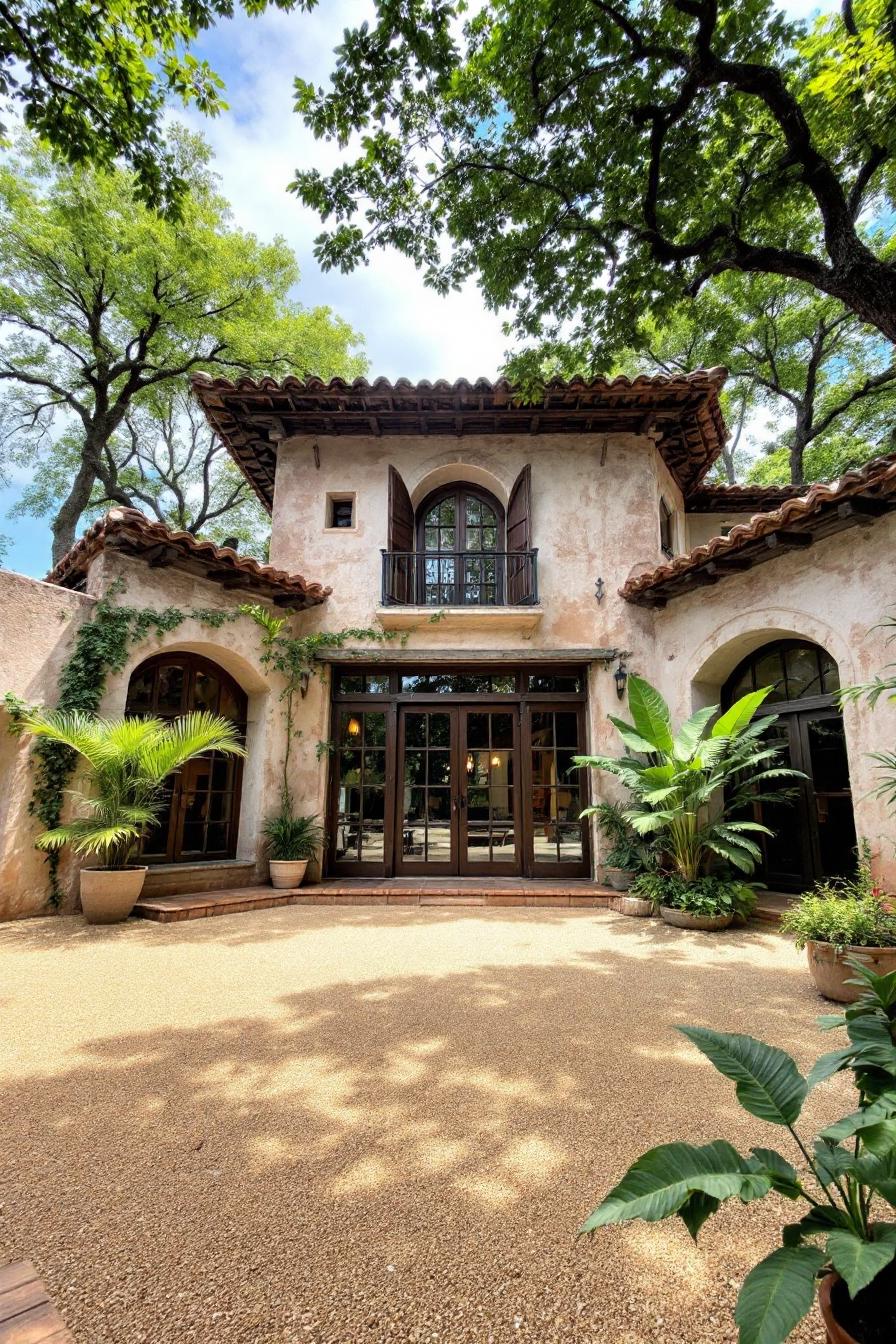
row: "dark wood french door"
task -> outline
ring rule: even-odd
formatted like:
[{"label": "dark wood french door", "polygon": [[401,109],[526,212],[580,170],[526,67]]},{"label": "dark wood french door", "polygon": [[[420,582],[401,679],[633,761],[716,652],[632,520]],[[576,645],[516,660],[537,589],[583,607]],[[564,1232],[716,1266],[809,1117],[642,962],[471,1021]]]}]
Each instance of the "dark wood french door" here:
[{"label": "dark wood french door", "polygon": [[519,713],[515,706],[420,706],[402,706],[399,713],[396,825],[396,872],[405,875],[518,875],[521,870],[521,843],[519,817]]}]

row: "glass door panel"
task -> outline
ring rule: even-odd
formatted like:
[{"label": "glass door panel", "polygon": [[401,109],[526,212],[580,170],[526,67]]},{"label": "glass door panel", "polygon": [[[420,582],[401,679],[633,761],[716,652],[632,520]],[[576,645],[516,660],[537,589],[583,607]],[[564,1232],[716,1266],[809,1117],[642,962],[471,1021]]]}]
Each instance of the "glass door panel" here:
[{"label": "glass door panel", "polygon": [[804,768],[811,778],[814,797],[814,814],[812,818],[817,829],[818,859],[821,875],[826,877],[850,875],[855,871],[857,843],[853,813],[847,754],[842,718],[838,711],[821,714],[800,715],[801,722]]},{"label": "glass door panel", "polygon": [[396,846],[396,867],[399,872],[410,873],[431,872],[449,874],[457,871],[457,803],[456,768],[457,710],[453,708],[421,709],[406,707],[401,710],[398,775],[398,835]]},{"label": "glass door panel", "polygon": [[574,709],[539,709],[530,711],[529,728],[532,787],[528,802],[532,841],[533,862],[536,869],[550,869],[555,872],[579,871],[586,862],[584,824],[578,819],[585,804],[585,776],[573,764],[573,757],[585,751],[579,712]]},{"label": "glass door panel", "polygon": [[462,873],[511,875],[520,872],[521,847],[517,813],[518,796],[517,713],[514,709],[482,709],[462,710],[462,787],[460,805],[460,856]]}]

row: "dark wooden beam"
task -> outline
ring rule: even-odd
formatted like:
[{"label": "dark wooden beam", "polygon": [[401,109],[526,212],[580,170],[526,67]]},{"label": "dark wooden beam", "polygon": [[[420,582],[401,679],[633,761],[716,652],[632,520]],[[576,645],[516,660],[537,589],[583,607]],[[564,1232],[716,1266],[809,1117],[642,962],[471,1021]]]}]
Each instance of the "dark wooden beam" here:
[{"label": "dark wooden beam", "polygon": [[224,588],[230,588],[249,587],[253,586],[253,579],[240,571],[235,571],[229,568],[214,568],[206,571],[205,577],[217,583]]},{"label": "dark wooden beam", "polygon": [[753,563],[751,559],[745,556],[733,556],[720,556],[709,562],[706,566],[707,572],[720,576],[728,573],[743,572],[750,569]]},{"label": "dark wooden beam", "polygon": [[147,550],[139,550],[138,552],[148,563],[151,568],[159,568],[168,567],[181,556],[180,549],[168,544],[159,544],[151,547]]},{"label": "dark wooden beam", "polygon": [[779,530],[768,534],[764,538],[765,544],[770,550],[806,548],[812,544],[813,538],[809,532],[798,532],[787,530]]},{"label": "dark wooden beam", "polygon": [[865,495],[858,495],[839,503],[837,507],[837,517],[844,521],[852,521],[863,526],[869,525],[878,518],[889,511],[893,507],[892,500]]}]

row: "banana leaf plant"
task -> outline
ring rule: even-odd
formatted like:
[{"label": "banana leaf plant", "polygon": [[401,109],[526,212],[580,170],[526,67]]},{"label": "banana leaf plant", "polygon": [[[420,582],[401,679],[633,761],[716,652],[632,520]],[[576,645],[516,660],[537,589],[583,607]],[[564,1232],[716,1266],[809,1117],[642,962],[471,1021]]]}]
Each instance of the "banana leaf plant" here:
[{"label": "banana leaf plant", "polygon": [[[813,1305],[815,1279],[833,1270],[843,1277],[850,1299],[872,1286],[896,1256],[896,971],[880,977],[856,960],[849,963],[863,982],[863,994],[845,1013],[820,1018],[822,1027],[846,1029],[848,1044],[822,1056],[804,1078],[788,1053],[748,1036],[689,1026],[679,1029],[734,1084],[739,1104],[753,1116],[787,1130],[800,1170],[774,1148],[754,1147],[745,1158],[723,1139],[701,1146],[678,1142],[659,1146],[642,1155],[579,1229],[589,1235],[604,1226],[638,1218],[650,1222],[679,1216],[696,1242],[701,1227],[727,1199],[736,1198],[745,1204],[775,1192],[805,1207],[801,1215],[783,1228],[781,1245],[751,1270],[742,1285],[735,1312],[740,1344],[781,1344]],[[855,1110],[823,1129],[810,1146],[795,1128],[806,1098],[815,1087],[841,1071],[851,1072],[858,1096]],[[892,1332],[879,1337],[896,1340],[896,1294],[880,1286],[880,1311],[893,1313]]]},{"label": "banana leaf plant", "polygon": [[212,752],[245,756],[235,725],[221,716],[198,711],[170,721],[148,717],[100,718],[78,712],[32,712],[22,719],[23,730],[61,744],[86,763],[85,789],[75,792],[77,814],[71,822],[41,833],[35,844],[48,851],[70,845],[77,854],[97,856],[105,867],[126,867],[133,849],[147,828],[157,823],[165,801],[166,778],[193,758]]},{"label": "banana leaf plant", "polygon": [[[628,753],[621,757],[577,756],[574,763],[615,774],[632,796],[632,805],[622,814],[638,834],[659,839],[675,872],[688,881],[701,876],[719,857],[744,874],[751,874],[762,855],[755,834],[772,835],[768,827],[748,816],[756,803],[780,801],[788,795],[770,782],[805,777],[799,772],[780,765],[780,750],[764,738],[777,716],[753,717],[772,689],[768,687],[745,694],[721,715],[717,705],[700,708],[674,733],[668,706],[658,691],[640,677],[631,676],[628,685],[628,702],[632,723],[610,716]],[[582,813],[587,816],[597,810],[593,806]]]}]

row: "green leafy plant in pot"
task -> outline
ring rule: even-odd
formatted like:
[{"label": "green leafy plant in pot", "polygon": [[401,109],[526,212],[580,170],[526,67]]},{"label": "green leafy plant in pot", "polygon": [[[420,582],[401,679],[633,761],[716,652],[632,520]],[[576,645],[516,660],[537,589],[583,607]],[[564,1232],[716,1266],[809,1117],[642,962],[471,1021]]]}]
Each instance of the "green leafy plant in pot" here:
[{"label": "green leafy plant in pot", "polygon": [[316,816],[295,816],[292,811],[291,801],[286,798],[280,811],[267,819],[262,829],[269,849],[271,884],[278,889],[286,889],[300,886],[304,879],[308,863],[313,858],[324,842],[324,831]]},{"label": "green leafy plant in pot", "polygon": [[[576,765],[607,771],[617,777],[628,790],[633,802],[621,815],[639,837],[650,837],[662,854],[661,867],[685,884],[696,884],[721,862],[748,877],[762,856],[755,835],[771,833],[768,827],[747,817],[756,803],[782,800],[787,795],[776,786],[780,779],[803,777],[796,771],[779,765],[779,749],[763,739],[776,716],[753,717],[772,688],[747,693],[721,715],[718,706],[701,707],[674,733],[668,706],[658,691],[641,677],[629,677],[628,702],[632,723],[610,716],[627,751],[623,757],[576,756]],[[735,918],[730,905],[720,901],[711,912],[712,900],[703,915],[691,914],[681,901],[673,921],[669,913],[674,907],[661,905],[663,919],[690,927],[721,927]]]},{"label": "green leafy plant in pot", "polygon": [[[740,1344],[781,1344],[811,1308],[819,1281],[819,1301],[831,1344],[892,1344],[896,1333],[896,971],[881,977],[857,961],[853,966],[863,992],[846,1013],[820,1019],[823,1027],[846,1029],[848,1044],[822,1056],[804,1078],[788,1053],[748,1036],[695,1027],[679,1029],[734,1084],[738,1101],[748,1113],[788,1132],[798,1167],[774,1148],[754,1147],[746,1158],[723,1139],[699,1146],[676,1141],[643,1153],[580,1228],[582,1234],[635,1218],[650,1222],[679,1216],[695,1241],[702,1226],[728,1198],[747,1204],[774,1192],[804,1207],[782,1230],[782,1244],[752,1269],[741,1287],[735,1312]],[[855,1109],[822,1130],[810,1147],[795,1128],[809,1091],[838,1072],[851,1072],[857,1095]]]},{"label": "green leafy plant in pot", "polygon": [[223,717],[198,711],[170,721],[154,718],[101,718],[76,712],[31,712],[22,716],[21,728],[29,733],[61,743],[87,766],[83,789],[73,791],[77,811],[72,821],[41,834],[36,842],[41,849],[54,850],[69,845],[76,854],[101,860],[98,866],[83,866],[80,875],[81,906],[89,923],[111,923],[128,917],[141,891],[147,869],[131,860],[146,829],[157,824],[166,799],[166,779],[190,760],[213,751],[233,755],[244,755],[235,726]]},{"label": "green leafy plant in pot", "polygon": [[609,846],[602,864],[604,877],[607,883],[616,890],[621,892],[628,891],[637,876],[656,867],[657,857],[650,842],[637,834],[620,804],[607,801],[601,801],[585,809],[581,816],[593,816],[603,838]]},{"label": "green leafy plant in pot", "polygon": [[819,883],[793,903],[781,917],[781,930],[793,935],[798,948],[806,948],[809,968],[816,987],[823,996],[839,1002],[854,1002],[860,992],[849,970],[849,959],[859,959],[879,974],[896,970],[896,902],[874,880],[871,870],[869,845],[863,841],[860,846],[857,875],[853,878],[830,879]]}]

